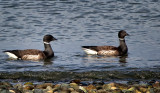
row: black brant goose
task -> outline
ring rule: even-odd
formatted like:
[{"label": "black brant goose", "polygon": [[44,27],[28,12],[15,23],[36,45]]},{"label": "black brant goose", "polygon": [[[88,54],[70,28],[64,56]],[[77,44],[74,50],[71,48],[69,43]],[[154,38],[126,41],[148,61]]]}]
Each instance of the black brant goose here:
[{"label": "black brant goose", "polygon": [[128,50],[127,46],[125,42],[125,36],[128,36],[129,34],[125,32],[127,31],[122,30],[121,31],[120,30],[118,34],[120,45],[118,47],[110,46],[82,46],[82,49],[88,54],[95,55],[99,55],[114,56],[121,56],[127,54]]},{"label": "black brant goose", "polygon": [[54,55],[54,53],[51,47],[50,42],[51,41],[58,40],[51,35],[45,35],[43,39],[43,41],[45,49],[44,51],[36,50],[38,49],[33,49],[19,50],[7,50],[2,52],[4,52],[11,58],[15,59],[30,60],[40,60],[53,57]]}]

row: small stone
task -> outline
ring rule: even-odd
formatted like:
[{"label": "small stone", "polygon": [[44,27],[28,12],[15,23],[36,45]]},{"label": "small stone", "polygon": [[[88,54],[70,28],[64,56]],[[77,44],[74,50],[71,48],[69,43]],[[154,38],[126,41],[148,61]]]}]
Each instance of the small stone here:
[{"label": "small stone", "polygon": [[113,90],[117,89],[117,87],[112,87],[109,89]]},{"label": "small stone", "polygon": [[129,88],[129,86],[124,84],[118,84],[116,85],[119,89],[124,90],[125,90]]},{"label": "small stone", "polygon": [[13,89],[9,89],[9,92],[12,93],[21,93],[21,91],[17,89],[11,88]]},{"label": "small stone", "polygon": [[86,90],[90,93],[95,93],[96,89],[97,90],[95,86],[94,85],[90,85],[86,87]]},{"label": "small stone", "polygon": [[115,89],[111,92],[114,93],[123,93],[122,90],[118,89]]},{"label": "small stone", "polygon": [[102,89],[98,90],[97,89],[97,93],[107,93],[106,90]]},{"label": "small stone", "polygon": [[69,90],[67,89],[70,88],[69,84],[61,84],[60,87],[61,90],[65,91]]},{"label": "small stone", "polygon": [[85,93],[87,93],[87,91],[84,87],[80,86],[79,85],[79,89],[80,93],[83,91]]},{"label": "small stone", "polygon": [[143,93],[141,92],[140,91],[136,89],[135,92],[136,93]]},{"label": "small stone", "polygon": [[75,91],[71,91],[71,93],[81,93],[76,91]]},{"label": "small stone", "polygon": [[13,90],[9,90],[10,93],[15,93],[17,92]]},{"label": "small stone", "polygon": [[56,89],[60,88],[60,84],[57,84],[53,87],[56,88],[58,88]]},{"label": "small stone", "polygon": [[43,93],[43,90],[41,89],[34,89],[33,92],[36,93]]},{"label": "small stone", "polygon": [[33,91],[31,90],[24,90],[23,93],[33,93]]},{"label": "small stone", "polygon": [[10,93],[9,90],[5,89],[0,89],[0,93]]},{"label": "small stone", "polygon": [[108,90],[113,89],[117,89],[116,85],[114,84],[116,83],[108,83],[110,84],[105,84],[103,85],[103,89]]},{"label": "small stone", "polygon": [[25,88],[22,89],[26,90],[30,90],[34,89],[34,86],[32,85],[26,85],[22,86]]},{"label": "small stone", "polygon": [[134,87],[132,87],[127,90],[130,91],[135,92],[136,88]]},{"label": "small stone", "polygon": [[72,92],[73,91],[75,91],[75,89],[73,88],[68,88],[68,90]]},{"label": "small stone", "polygon": [[12,87],[14,87],[8,82],[0,82],[0,88],[4,89],[8,89]]},{"label": "small stone", "polygon": [[13,86],[14,88],[19,90],[23,90],[23,85],[20,83],[17,84]]},{"label": "small stone", "polygon": [[54,88],[52,89],[53,91],[54,92],[58,91],[58,88]]},{"label": "small stone", "polygon": [[79,88],[78,84],[74,83],[70,83],[70,87],[71,87],[75,90],[79,89]]},{"label": "small stone", "polygon": [[51,83],[46,83],[42,84],[36,85],[36,88],[41,89],[46,89],[47,87],[48,86],[53,87],[53,84]]},{"label": "small stone", "polygon": [[104,85],[104,82],[102,81],[94,81],[93,84],[96,85]]},{"label": "small stone", "polygon": [[33,83],[31,82],[27,82],[23,85],[33,85]]},{"label": "small stone", "polygon": [[157,80],[153,85],[154,88],[160,88],[160,84]]},{"label": "small stone", "polygon": [[148,88],[142,87],[140,85],[139,89],[141,92],[146,93],[147,89]]},{"label": "small stone", "polygon": [[50,86],[47,86],[46,90],[47,89],[51,91],[54,89]]},{"label": "small stone", "polygon": [[81,81],[81,80],[78,79],[76,80],[76,79],[69,82],[71,83],[75,83],[79,85]]},{"label": "small stone", "polygon": [[95,89],[97,88],[93,85],[90,85],[85,88],[88,90]]}]

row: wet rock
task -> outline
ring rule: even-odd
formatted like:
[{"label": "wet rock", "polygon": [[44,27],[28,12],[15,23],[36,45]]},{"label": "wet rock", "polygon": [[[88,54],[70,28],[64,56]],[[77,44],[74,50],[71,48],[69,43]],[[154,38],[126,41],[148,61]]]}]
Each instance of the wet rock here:
[{"label": "wet rock", "polygon": [[159,88],[160,90],[160,84],[157,80],[154,84],[151,85],[155,88]]},{"label": "wet rock", "polygon": [[156,81],[157,80],[152,80],[147,83],[150,85],[151,85],[155,83]]},{"label": "wet rock", "polygon": [[125,90],[131,87],[127,86],[129,85],[123,84],[119,84],[119,83],[116,85],[119,89],[124,90]]},{"label": "wet rock", "polygon": [[51,86],[47,86],[46,91],[47,89],[47,93],[53,93],[53,88]]},{"label": "wet rock", "polygon": [[110,83],[108,84],[104,84],[102,88],[106,90],[113,90],[117,89],[116,84],[117,83]]},{"label": "wet rock", "polygon": [[97,89],[97,93],[107,93],[106,90],[102,89],[98,90]]},{"label": "wet rock", "polygon": [[93,85],[104,85],[104,82],[102,81],[95,81],[94,80]]},{"label": "wet rock", "polygon": [[24,90],[30,90],[34,89],[34,85],[29,83],[26,83],[23,87]]},{"label": "wet rock", "polygon": [[25,90],[21,93],[33,93],[33,91],[31,90]]},{"label": "wet rock", "polygon": [[74,89],[74,90],[78,90],[79,88],[78,84],[74,83],[70,83],[70,87]]},{"label": "wet rock", "polygon": [[97,90],[102,89],[102,87],[104,84],[104,82],[102,81],[94,81],[93,84],[93,86],[94,84]]},{"label": "wet rock", "polygon": [[142,93],[146,93],[147,91],[147,87],[145,87],[139,86],[138,88]]},{"label": "wet rock", "polygon": [[17,89],[13,88],[8,90],[10,91],[8,92],[13,93],[21,93],[21,91]]},{"label": "wet rock", "polygon": [[86,89],[89,93],[96,93],[96,89],[97,90],[95,86],[91,84],[92,85],[87,86]]},{"label": "wet rock", "polygon": [[60,85],[60,89],[63,90],[67,90],[69,88],[69,84],[66,84],[64,83]]},{"label": "wet rock", "polygon": [[74,79],[76,80],[71,80],[70,83],[75,83],[79,85],[81,81],[81,80],[76,79],[78,80]]},{"label": "wet rock", "polygon": [[27,82],[23,85],[33,85],[33,83],[31,82]]},{"label": "wet rock", "polygon": [[9,90],[5,89],[0,89],[0,93],[10,93]]},{"label": "wet rock", "polygon": [[10,89],[8,88],[14,87],[8,82],[0,82],[0,89]]},{"label": "wet rock", "polygon": [[134,87],[132,87],[128,89],[128,91],[135,92],[136,88]]},{"label": "wet rock", "polygon": [[123,93],[121,89],[114,89],[116,90],[112,90],[112,93]]},{"label": "wet rock", "polygon": [[35,93],[44,93],[42,89],[33,89],[32,91]]},{"label": "wet rock", "polygon": [[85,88],[88,90],[92,90],[97,88],[93,85],[90,85]]},{"label": "wet rock", "polygon": [[134,81],[128,81],[127,83],[128,85],[132,85],[139,84],[141,82],[136,80]]},{"label": "wet rock", "polygon": [[17,84],[12,87],[16,89],[17,89],[21,91],[23,90],[23,85],[20,83]]},{"label": "wet rock", "polygon": [[149,88],[147,92],[148,93],[155,93],[154,90],[154,88]]},{"label": "wet rock", "polygon": [[82,86],[79,86],[79,90],[77,90],[81,93],[87,93],[86,87]]},{"label": "wet rock", "polygon": [[43,83],[45,84],[40,84],[36,85],[36,88],[41,89],[46,89],[47,87],[48,86],[53,87],[53,84],[51,83]]},{"label": "wet rock", "polygon": [[71,91],[71,93],[81,93],[76,91],[75,91]]}]

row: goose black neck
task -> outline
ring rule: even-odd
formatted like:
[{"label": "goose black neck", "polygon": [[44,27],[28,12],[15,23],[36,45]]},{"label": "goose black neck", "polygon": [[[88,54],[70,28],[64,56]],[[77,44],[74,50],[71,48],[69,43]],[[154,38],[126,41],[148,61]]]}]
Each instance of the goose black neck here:
[{"label": "goose black neck", "polygon": [[127,53],[128,51],[127,45],[126,45],[124,37],[123,39],[119,39],[120,44],[118,48],[119,48],[120,52],[121,52],[120,55],[123,55]]},{"label": "goose black neck", "polygon": [[47,58],[55,56],[54,55],[54,53],[50,44],[48,43],[49,44],[44,43],[44,48],[45,48],[44,52]]}]

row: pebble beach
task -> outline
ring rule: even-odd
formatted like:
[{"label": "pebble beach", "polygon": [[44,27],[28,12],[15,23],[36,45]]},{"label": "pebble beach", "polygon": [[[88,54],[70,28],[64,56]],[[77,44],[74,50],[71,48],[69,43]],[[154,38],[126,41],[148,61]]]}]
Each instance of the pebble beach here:
[{"label": "pebble beach", "polygon": [[122,83],[116,83],[114,82],[106,83],[102,81],[96,81],[88,83],[85,82],[80,80],[71,80],[70,82],[66,83],[60,83],[56,84],[52,83],[45,83],[37,84],[33,82],[29,82],[21,83],[12,84],[8,82],[4,81],[2,82],[1,80],[0,85],[0,93],[160,93],[160,84],[158,81],[152,80],[146,83],[140,83],[137,81],[132,82],[128,81],[126,84]]}]

